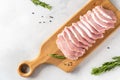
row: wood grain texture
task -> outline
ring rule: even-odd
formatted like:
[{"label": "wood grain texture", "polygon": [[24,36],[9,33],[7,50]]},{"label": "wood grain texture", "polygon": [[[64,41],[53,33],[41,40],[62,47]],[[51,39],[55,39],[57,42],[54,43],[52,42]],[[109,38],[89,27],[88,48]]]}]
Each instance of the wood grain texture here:
[{"label": "wood grain texture", "polygon": [[[94,49],[98,46],[113,32],[119,27],[120,23],[120,11],[116,8],[115,7],[109,0],[91,0],[81,9],[73,16],[63,25],[47,40],[44,42],[40,49],[40,53],[39,54],[35,59],[28,61],[23,62],[19,65],[18,69],[18,73],[22,76],[26,77],[30,76],[36,67],[44,63],[47,63],[52,64],[67,72],[70,72],[74,70],[76,66],[80,64],[87,56],[91,54]],[[59,59],[53,58],[49,56],[48,55],[48,54],[52,54],[53,53],[63,55],[63,54],[57,47],[56,42],[57,36],[65,27],[66,26],[70,26],[73,22],[77,22],[79,20],[79,16],[82,15],[84,15],[87,11],[92,9],[96,6],[98,5],[102,5],[104,8],[112,10],[116,15],[117,17],[117,21],[115,25],[115,28],[113,29],[111,29],[105,32],[104,37],[104,38],[97,40],[95,44],[93,44],[93,46],[86,51],[85,55],[81,57],[77,60],[73,61],[74,60],[65,59],[63,60],[64,59]],[[24,64],[28,65],[29,69],[30,69],[29,71],[24,73],[24,72],[21,71],[22,68]],[[68,65],[69,63],[69,67]]]}]

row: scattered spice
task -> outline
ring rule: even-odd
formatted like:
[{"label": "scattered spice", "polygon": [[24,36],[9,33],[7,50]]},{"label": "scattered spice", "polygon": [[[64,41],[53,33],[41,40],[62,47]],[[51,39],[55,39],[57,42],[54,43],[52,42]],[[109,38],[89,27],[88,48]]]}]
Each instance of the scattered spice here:
[{"label": "scattered spice", "polygon": [[100,75],[102,73],[109,71],[118,66],[120,66],[120,56],[117,56],[112,58],[113,60],[114,61],[106,62],[103,64],[102,65],[102,66],[95,68],[93,68],[91,74],[96,75]]},{"label": "scattered spice", "polygon": [[110,49],[110,47],[107,47],[107,49]]},{"label": "scattered spice", "polygon": [[43,18],[45,16],[40,16]]},{"label": "scattered spice", "polygon": [[53,9],[51,8],[53,7],[48,4],[39,0],[30,0],[36,5],[38,5],[42,7],[46,8],[50,10]]},{"label": "scattered spice", "polygon": [[[52,9],[52,6],[40,0],[30,0],[36,5],[37,5],[41,6],[50,10]],[[38,23],[43,23],[50,22],[51,24],[52,20],[48,20],[46,21],[41,21]],[[53,16],[49,16],[49,19],[55,18]],[[44,18],[44,16],[41,16],[41,18]],[[35,14],[33,11],[32,14]]]},{"label": "scattered spice", "polygon": [[52,20],[49,20],[49,22],[52,22]]},{"label": "scattered spice", "polygon": [[33,11],[32,14],[35,14]]},{"label": "scattered spice", "polygon": [[[53,16],[42,16],[44,15],[40,16],[40,21],[37,22],[39,23],[49,23],[53,22]],[[32,14],[35,14],[33,11]]]},{"label": "scattered spice", "polygon": [[67,65],[65,62],[64,65]]},{"label": "scattered spice", "polygon": [[[40,17],[41,21],[38,23],[49,23],[53,22],[53,16],[42,16]],[[43,19],[43,20],[42,21],[42,19]]]},{"label": "scattered spice", "polygon": [[63,64],[67,66],[72,66],[72,62],[68,62],[66,63]]},{"label": "scattered spice", "polygon": [[39,23],[41,23],[40,21]]},{"label": "scattered spice", "polygon": [[49,16],[51,18],[55,18],[53,16]]},{"label": "scattered spice", "polygon": [[61,55],[55,54],[53,54],[48,55],[54,58],[61,59],[65,59],[67,58]]},{"label": "scattered spice", "polygon": [[72,66],[72,62],[70,62],[69,61],[68,66]]}]

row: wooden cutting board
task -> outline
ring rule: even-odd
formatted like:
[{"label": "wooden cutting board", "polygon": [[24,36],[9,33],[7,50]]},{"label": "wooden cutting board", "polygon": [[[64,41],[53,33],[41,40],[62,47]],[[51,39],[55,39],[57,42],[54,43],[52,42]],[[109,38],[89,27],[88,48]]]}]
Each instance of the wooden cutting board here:
[{"label": "wooden cutting board", "polygon": [[[44,63],[47,63],[52,64],[67,72],[70,72],[74,70],[76,66],[80,64],[87,56],[91,54],[94,49],[98,46],[113,32],[119,27],[120,23],[120,11],[108,0],[91,0],[81,9],[73,16],[63,25],[47,40],[44,42],[40,49],[40,53],[39,54],[35,59],[22,62],[18,67],[18,72],[21,76],[26,77],[30,76],[32,74],[36,67]],[[72,61],[74,60],[64,59],[57,59],[50,56],[48,55],[50,54],[54,54],[52,53],[63,55],[63,54],[57,47],[56,43],[57,35],[63,30],[65,26],[70,26],[73,22],[77,22],[79,20],[79,16],[82,15],[83,15],[89,10],[90,10],[96,6],[98,5],[102,5],[104,8],[112,10],[116,15],[117,17],[117,23],[115,24],[115,28],[113,29],[108,30],[104,35],[105,37],[101,39],[97,40],[95,44],[93,44],[93,46],[86,51],[86,54],[78,59],[79,60]]]}]

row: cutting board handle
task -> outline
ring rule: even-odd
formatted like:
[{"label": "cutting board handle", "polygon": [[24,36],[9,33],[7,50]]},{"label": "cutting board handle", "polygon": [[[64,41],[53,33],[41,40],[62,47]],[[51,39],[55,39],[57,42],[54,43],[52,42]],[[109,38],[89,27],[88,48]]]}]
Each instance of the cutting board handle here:
[{"label": "cutting board handle", "polygon": [[30,76],[32,74],[36,67],[46,62],[47,59],[44,57],[39,56],[39,57],[36,58],[30,61],[25,61],[21,63],[18,67],[18,72],[21,76],[26,77]]}]

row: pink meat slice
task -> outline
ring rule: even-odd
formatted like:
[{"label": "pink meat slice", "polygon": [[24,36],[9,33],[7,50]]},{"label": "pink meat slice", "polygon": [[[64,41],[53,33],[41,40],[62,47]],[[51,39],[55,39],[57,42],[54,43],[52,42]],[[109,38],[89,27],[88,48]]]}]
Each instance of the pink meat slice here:
[{"label": "pink meat slice", "polygon": [[113,20],[116,21],[116,18],[114,13],[112,12],[114,11],[108,10],[106,9],[101,6],[96,6],[95,8],[105,17]]},{"label": "pink meat slice", "polygon": [[95,34],[102,34],[100,33],[89,24],[86,18],[87,16],[88,15],[83,15],[85,16],[80,17],[80,20],[91,32]]},{"label": "pink meat slice", "polygon": [[77,31],[78,31],[80,35],[90,43],[93,44],[91,43],[95,43],[95,41],[93,39],[89,38],[89,37],[84,30],[81,29],[77,23],[73,23],[75,24],[72,24]]},{"label": "pink meat slice", "polygon": [[74,35],[68,27],[67,26],[64,30],[68,35],[70,40],[71,40],[72,43],[78,47],[80,46],[80,44],[78,40],[76,39]]},{"label": "pink meat slice", "polygon": [[76,32],[75,32],[73,27],[72,26],[70,27],[69,28],[74,35],[77,40],[77,41],[82,45],[78,46],[86,49],[88,49],[88,46],[83,44],[83,42],[82,42],[77,39],[77,35]]},{"label": "pink meat slice", "polygon": [[71,41],[75,46],[80,47],[81,47],[81,44],[76,38],[72,32],[70,28],[71,27],[66,27],[64,30],[67,34],[69,38],[70,41],[71,39]]},{"label": "pink meat slice", "polygon": [[102,21],[92,12],[91,15],[96,23],[101,26],[103,27],[107,30],[111,28],[114,28],[114,23],[106,23]]},{"label": "pink meat slice", "polygon": [[63,37],[62,35],[59,35],[57,40],[56,43],[58,47],[62,52],[65,56],[66,57],[69,59],[74,60],[78,59],[78,57],[82,56],[84,53],[77,52],[69,50],[68,46],[64,44],[66,44],[66,42]]},{"label": "pink meat slice", "polygon": [[65,40],[68,47],[71,51],[79,52],[84,53],[85,51],[85,49],[83,47],[85,46],[81,45],[81,47],[78,47],[73,44],[69,39],[69,37],[65,31],[63,31],[61,35],[63,35],[64,40]]},{"label": "pink meat slice", "polygon": [[[77,40],[87,46],[86,49],[88,49],[88,45],[90,48],[92,45],[92,44],[86,41],[79,33],[75,28],[75,26],[72,26],[71,27],[74,32],[75,35],[76,33],[76,36]],[[74,25],[74,23],[72,24]]]},{"label": "pink meat slice", "polygon": [[91,47],[93,43],[95,43],[97,39],[102,38],[103,38],[103,34],[105,31],[106,30],[111,29],[109,28],[114,28],[114,23],[115,23],[117,19],[114,13],[110,10],[105,9],[101,6],[96,6],[96,7],[92,9],[92,11],[89,10],[86,14],[81,17],[80,18],[81,21],[75,22],[77,23],[72,23],[72,26],[68,27],[66,27],[60,34],[59,33],[57,37],[58,37],[56,41],[57,46],[60,50],[67,58],[72,60],[76,60],[80,57],[84,55],[86,50],[88,50],[88,47]]},{"label": "pink meat slice", "polygon": [[[87,34],[88,36],[94,40],[98,39],[103,37],[103,34],[100,34],[96,35],[90,32],[88,28],[81,22],[79,21],[78,23],[79,27],[83,29]],[[82,19],[82,18],[81,17],[81,19]]]},{"label": "pink meat slice", "polygon": [[102,21],[108,23],[115,23],[116,21],[116,19],[110,19],[104,16],[102,16],[104,15],[100,13],[98,9],[94,8],[93,10],[92,8],[93,13]]},{"label": "pink meat slice", "polygon": [[99,32],[102,33],[106,32],[105,31],[105,29],[106,28],[102,27],[96,23],[93,19],[91,15],[91,11],[88,11],[86,15],[88,16],[85,16],[88,23]]},{"label": "pink meat slice", "polygon": [[[66,57],[69,59],[73,59],[71,60],[76,59],[78,58],[73,58],[76,56],[72,55],[71,55],[68,53],[69,51],[66,46],[67,45],[63,46],[64,41],[62,39],[62,43],[59,38],[58,40],[57,38],[56,42],[57,46],[64,55]],[[70,51],[70,53],[71,53],[71,52]],[[72,54],[73,54],[73,53],[72,52]]]}]

